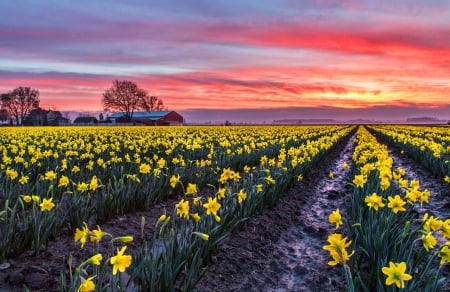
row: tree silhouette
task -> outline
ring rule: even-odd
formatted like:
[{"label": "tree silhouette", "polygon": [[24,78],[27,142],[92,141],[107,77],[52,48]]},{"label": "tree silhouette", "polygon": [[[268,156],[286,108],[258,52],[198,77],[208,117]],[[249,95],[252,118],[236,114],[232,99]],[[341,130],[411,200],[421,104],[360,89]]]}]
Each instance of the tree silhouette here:
[{"label": "tree silhouette", "polygon": [[103,94],[103,104],[105,110],[114,110],[122,112],[124,114],[124,118],[131,121],[133,113],[141,107],[142,101],[147,95],[146,91],[138,87],[134,82],[126,80],[122,81],[116,80],[113,82],[113,86],[106,90]]},{"label": "tree silhouette", "polygon": [[136,110],[151,111],[157,111],[167,109],[164,105],[162,100],[155,96],[149,96],[145,90],[141,89],[138,85],[131,81],[126,80],[120,81],[115,79],[112,86],[103,93],[103,100],[102,100],[105,111],[118,111],[122,112],[125,119],[129,121],[132,119],[133,114]]},{"label": "tree silhouette", "polygon": [[163,104],[163,101],[156,96],[144,96],[146,97],[142,98],[139,108],[145,111],[157,111],[164,110],[165,108]]},{"label": "tree silhouette", "polygon": [[31,89],[30,87],[18,87],[7,93],[1,95],[1,99],[2,107],[8,111],[9,115],[15,119],[17,125],[23,124],[22,123],[26,115],[28,115],[30,111],[39,107],[40,100],[39,99],[39,91],[35,89]]}]

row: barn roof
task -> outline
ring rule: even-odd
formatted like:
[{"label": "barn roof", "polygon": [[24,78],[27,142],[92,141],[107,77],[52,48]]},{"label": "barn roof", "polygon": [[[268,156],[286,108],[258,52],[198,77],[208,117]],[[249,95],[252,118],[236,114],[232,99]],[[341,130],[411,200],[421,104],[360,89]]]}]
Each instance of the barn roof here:
[{"label": "barn roof", "polygon": [[[156,120],[162,118],[167,115],[173,111],[148,111],[144,112],[134,112],[132,116],[134,120],[135,119],[147,119]],[[115,113],[110,115],[109,118],[115,119],[123,117],[124,114],[120,112],[119,113]]]}]

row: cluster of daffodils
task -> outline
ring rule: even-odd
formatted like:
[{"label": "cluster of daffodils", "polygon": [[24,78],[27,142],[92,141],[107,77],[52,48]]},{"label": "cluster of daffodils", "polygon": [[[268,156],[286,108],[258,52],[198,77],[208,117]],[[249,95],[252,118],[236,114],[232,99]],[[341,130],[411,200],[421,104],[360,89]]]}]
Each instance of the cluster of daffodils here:
[{"label": "cluster of daffodils", "polygon": [[41,201],[41,197],[40,197],[36,195],[24,195],[22,198],[23,201],[28,204],[37,204],[40,206],[40,210],[43,212],[47,211],[48,212],[52,210],[55,206],[54,201],[53,203],[53,198],[43,198]]},{"label": "cluster of daffodils", "polygon": [[[88,292],[98,290],[98,285],[104,289],[110,287],[113,289],[125,290],[120,281],[120,277],[116,274],[123,273],[132,264],[132,256],[125,253],[127,246],[123,246],[119,249],[117,247],[117,252],[102,263],[104,258],[102,253],[99,252],[99,242],[106,238],[110,238],[109,246],[113,247],[116,242],[125,243],[133,241],[133,237],[129,236],[124,236],[114,237],[110,234],[102,231],[99,225],[96,229],[90,230],[85,222],[81,229],[77,228],[74,235],[74,241],[80,243],[82,249],[89,240],[93,245],[93,251],[94,255],[90,257],[77,266],[73,275],[70,274],[69,290],[74,291]],[[112,268],[112,275],[111,282],[105,285],[103,282],[108,261]],[[71,259],[68,265],[72,264]]]},{"label": "cluster of daffodils", "polygon": [[448,128],[444,127],[409,126],[408,126],[381,126],[371,127],[371,129],[401,148],[434,172],[435,174],[443,177],[445,182],[450,183],[450,137],[448,134]]}]

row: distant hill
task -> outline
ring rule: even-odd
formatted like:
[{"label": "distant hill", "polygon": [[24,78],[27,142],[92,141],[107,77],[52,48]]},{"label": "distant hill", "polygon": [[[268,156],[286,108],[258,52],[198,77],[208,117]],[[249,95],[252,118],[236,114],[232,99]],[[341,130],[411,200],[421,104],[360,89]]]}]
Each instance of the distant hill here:
[{"label": "distant hill", "polygon": [[428,124],[432,123],[433,124],[441,123],[445,123],[448,121],[438,119],[433,117],[414,117],[412,118],[407,118],[406,121],[408,123],[421,123]]}]

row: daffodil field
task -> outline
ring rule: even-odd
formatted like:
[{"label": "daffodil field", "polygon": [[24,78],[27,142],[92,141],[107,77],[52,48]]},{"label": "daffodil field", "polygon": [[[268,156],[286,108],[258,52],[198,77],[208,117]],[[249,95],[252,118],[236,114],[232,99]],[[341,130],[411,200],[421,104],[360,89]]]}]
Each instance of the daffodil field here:
[{"label": "daffodil field", "polygon": [[[31,251],[36,255],[46,250],[48,244],[68,232],[73,234],[74,245],[85,251],[85,258],[75,261],[72,256],[61,270],[58,291],[99,291],[103,289],[119,291],[158,291],[191,290],[205,265],[231,231],[243,228],[247,219],[268,206],[273,206],[290,184],[299,181],[341,141],[356,132],[353,176],[353,193],[348,195],[345,206],[330,214],[329,220],[337,229],[322,246],[330,253],[330,265],[341,266],[349,291],[394,291],[398,289],[436,291],[442,286],[441,267],[449,262],[450,219],[434,217],[428,213],[418,215],[413,208],[428,204],[430,192],[421,188],[419,180],[406,180],[404,170],[394,167],[386,147],[376,140],[374,133],[417,159],[442,179],[443,184],[450,184],[450,140],[447,127],[372,126],[368,127],[343,126],[251,126],[209,127],[191,126],[169,127],[4,127],[0,133],[0,263],[25,251]],[[155,222],[147,222],[145,216],[141,218],[142,229],[138,246],[131,247],[128,243],[138,241],[123,230],[123,234],[110,234],[101,230],[102,223],[118,215],[149,209],[160,202],[172,202]],[[143,227],[153,223],[156,227],[154,234],[146,234]]]},{"label": "daffodil field", "polygon": [[[37,254],[45,247],[50,239],[57,238],[63,228],[75,231],[75,238],[83,246],[93,233],[86,224],[94,226],[116,215],[152,207],[154,203],[174,194],[182,197],[178,204],[161,216],[161,232],[153,236],[136,255],[133,263],[136,267],[132,276],[146,289],[170,289],[182,271],[185,277],[186,286],[190,284],[186,270],[193,274],[201,261],[220,241],[223,236],[253,212],[265,203],[272,203],[289,182],[299,176],[340,139],[350,133],[351,127],[236,127],[232,128],[192,127],[152,128],[145,127],[103,128],[4,128],[1,134],[1,183],[0,259],[30,248]],[[75,289],[78,283],[86,281],[89,275],[80,278],[74,277],[70,288]],[[212,196],[207,200],[199,194],[204,188],[212,190]],[[91,237],[92,241],[99,241],[103,236]],[[194,249],[199,255],[191,256]],[[102,234],[99,226],[96,233]]]}]

